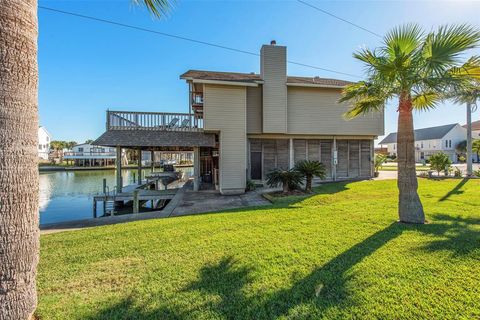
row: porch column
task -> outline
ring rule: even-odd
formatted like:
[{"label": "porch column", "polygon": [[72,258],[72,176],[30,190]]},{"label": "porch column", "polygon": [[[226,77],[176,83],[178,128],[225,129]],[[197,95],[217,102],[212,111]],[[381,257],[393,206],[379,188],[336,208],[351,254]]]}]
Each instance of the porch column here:
[{"label": "porch column", "polygon": [[155,154],[153,150],[151,152],[151,171],[154,172],[155,165],[154,160],[154,156]]},{"label": "porch column", "polygon": [[295,164],[294,163],[294,147],[293,140],[291,137],[289,140],[289,168],[291,169],[293,168]]},{"label": "porch column", "polygon": [[336,142],[336,137],[333,138],[332,155],[333,153],[332,160],[332,180],[335,181],[336,181],[336,169],[338,161],[338,156]]},{"label": "porch column", "polygon": [[199,191],[200,177],[200,148],[198,147],[194,147],[194,185],[193,190],[195,191]]},{"label": "porch column", "polygon": [[138,185],[141,185],[142,181],[142,155],[141,148],[138,148],[137,151],[137,173],[138,177],[137,182],[138,180]]},{"label": "porch column", "polygon": [[122,191],[122,176],[121,171],[122,165],[121,160],[122,152],[122,148],[119,146],[117,146],[116,149],[116,187],[117,193],[121,193]]}]

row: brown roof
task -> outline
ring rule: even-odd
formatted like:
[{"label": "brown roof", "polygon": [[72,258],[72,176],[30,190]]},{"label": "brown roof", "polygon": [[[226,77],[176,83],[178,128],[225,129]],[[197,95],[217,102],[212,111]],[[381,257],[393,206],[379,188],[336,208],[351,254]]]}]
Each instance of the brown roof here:
[{"label": "brown roof", "polygon": [[[476,121],[472,122],[472,130],[476,131],[480,130],[480,120],[478,121]],[[462,126],[465,128],[467,128],[467,125]]]},{"label": "brown roof", "polygon": [[[189,70],[180,76],[181,79],[191,78],[196,79],[203,80],[226,81],[230,81],[248,83],[256,83],[262,80],[259,74],[251,73],[222,72],[196,70]],[[331,86],[343,86],[353,83],[351,82],[342,80],[316,77],[309,77],[287,76],[287,83],[291,84],[306,85]]]},{"label": "brown roof", "polygon": [[91,144],[97,145],[115,147],[113,146],[130,147],[204,147],[215,147],[215,134],[211,133],[197,132],[175,131],[149,130],[108,130]]}]

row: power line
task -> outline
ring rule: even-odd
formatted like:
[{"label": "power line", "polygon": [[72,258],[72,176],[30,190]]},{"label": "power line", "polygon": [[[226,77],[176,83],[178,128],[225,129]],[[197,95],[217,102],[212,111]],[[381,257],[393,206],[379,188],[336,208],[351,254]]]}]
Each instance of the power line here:
[{"label": "power line", "polygon": [[342,21],[355,27],[367,32],[380,38],[382,38],[383,37],[379,34],[366,28],[359,25],[350,21],[340,17],[325,10],[311,4],[302,0],[298,0],[296,1],[304,5],[312,8],[325,14]]},{"label": "power line", "polygon": [[[261,56],[258,53],[235,48],[218,44],[195,39],[159,31],[142,27],[137,26],[114,21],[81,14],[68,11],[61,10],[49,7],[42,6],[38,6],[38,8],[52,12],[76,17],[94,21],[136,30],[167,37],[199,44],[222,49],[245,54],[256,56]],[[348,76],[352,77],[361,78],[357,75],[351,74],[330,69],[307,64],[289,60],[287,62],[291,64],[302,66],[324,71]]]}]

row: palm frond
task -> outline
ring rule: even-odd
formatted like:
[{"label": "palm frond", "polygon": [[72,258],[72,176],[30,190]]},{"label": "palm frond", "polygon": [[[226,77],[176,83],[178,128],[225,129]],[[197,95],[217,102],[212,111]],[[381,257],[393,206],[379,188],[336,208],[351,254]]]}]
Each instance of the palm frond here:
[{"label": "palm frond", "polygon": [[419,25],[415,24],[405,24],[407,25],[400,26],[393,29],[385,35],[384,42],[385,46],[383,50],[390,58],[391,61],[399,60],[400,59],[405,60],[405,58],[410,56],[415,53],[419,46],[422,40],[423,36],[423,30]]},{"label": "palm frond", "polygon": [[435,108],[442,100],[442,95],[435,91],[424,91],[426,92],[417,93],[413,95],[412,96],[412,105],[414,109],[424,111]]},{"label": "palm frond", "polygon": [[385,105],[385,99],[373,96],[369,96],[355,101],[352,107],[343,115],[348,119],[350,119],[376,111],[379,112],[383,110]]},{"label": "palm frond", "polygon": [[166,16],[171,8],[173,7],[174,0],[132,0],[134,4],[139,5],[143,4],[152,14],[158,18],[161,17]]},{"label": "palm frond", "polygon": [[480,31],[468,25],[463,24],[461,25],[443,26],[439,27],[437,31],[428,35],[425,40],[422,50],[422,55],[426,62],[426,67],[430,70],[439,73],[456,64],[461,56],[466,50],[474,48],[478,46],[480,42]]}]

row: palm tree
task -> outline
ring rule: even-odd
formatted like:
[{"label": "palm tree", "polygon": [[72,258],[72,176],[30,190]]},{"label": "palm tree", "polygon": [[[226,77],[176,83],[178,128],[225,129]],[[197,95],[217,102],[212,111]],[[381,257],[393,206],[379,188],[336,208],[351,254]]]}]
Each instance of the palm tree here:
[{"label": "palm tree", "polygon": [[325,179],[326,175],[326,171],[324,165],[318,161],[306,160],[301,161],[297,162],[295,166],[295,170],[299,172],[306,178],[305,191],[310,192],[312,191],[312,180],[315,175],[321,179]]},{"label": "palm tree", "polygon": [[[37,304],[35,279],[39,253],[38,176],[37,134],[38,126],[38,86],[37,41],[38,28],[37,13],[37,0],[0,0],[0,145],[0,232],[1,236],[0,247],[0,277],[2,285],[0,292],[0,319],[31,319]],[[155,16],[160,16],[165,13],[169,5],[169,0],[144,0],[143,2]]]},{"label": "palm tree", "polygon": [[466,143],[467,165],[467,176],[472,176],[473,172],[472,167],[472,126],[471,115],[476,109],[476,103],[480,98],[480,81],[473,79],[470,83],[447,95],[447,98],[453,99],[455,103],[462,104],[466,104],[467,117],[467,138]]},{"label": "palm tree", "polygon": [[283,193],[285,194],[289,192],[298,188],[302,180],[302,176],[299,172],[294,169],[286,169],[288,170],[280,169],[275,169],[267,174],[267,184],[271,187],[276,187],[281,184],[283,189]]},{"label": "palm tree", "polygon": [[439,27],[436,31],[425,34],[419,26],[412,24],[394,28],[385,36],[381,47],[374,50],[364,49],[354,54],[354,57],[365,64],[367,72],[367,79],[350,85],[345,88],[340,102],[351,101],[353,105],[346,115],[352,117],[383,110],[387,100],[398,98],[398,122],[397,145],[399,203],[398,210],[400,222],[410,223],[424,223],[425,219],[423,207],[417,192],[418,186],[415,167],[415,150],[414,141],[413,110],[427,110],[435,108],[438,103],[442,101],[444,92],[456,90],[463,87],[473,76],[480,77],[480,59],[475,57],[462,64],[462,56],[467,50],[477,47],[480,41],[480,32],[475,28],[465,25]]}]

